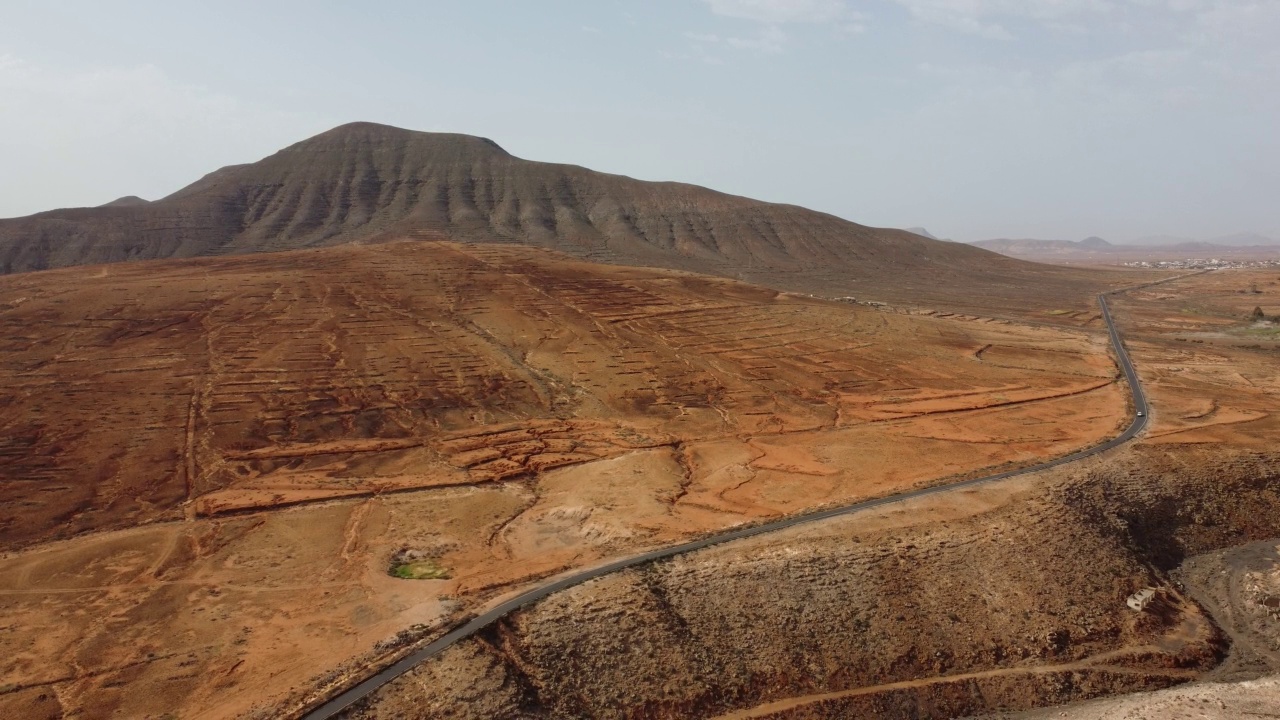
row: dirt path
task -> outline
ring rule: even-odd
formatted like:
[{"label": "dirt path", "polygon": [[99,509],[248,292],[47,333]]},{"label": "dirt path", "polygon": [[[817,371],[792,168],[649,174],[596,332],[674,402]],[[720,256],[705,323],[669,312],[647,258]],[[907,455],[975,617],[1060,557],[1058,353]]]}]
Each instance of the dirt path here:
[{"label": "dirt path", "polygon": [[1187,594],[1208,611],[1231,640],[1231,652],[1226,661],[1210,676],[1218,680],[1235,680],[1251,678],[1263,674],[1280,672],[1280,627],[1274,622],[1261,621],[1251,587],[1259,577],[1280,569],[1280,537],[1187,559],[1174,575],[1184,584]]},{"label": "dirt path", "polygon": [[823,702],[876,694],[897,690],[929,687],[935,685],[999,677],[1039,675],[1087,671],[1104,671],[1111,674],[1149,676],[1155,674],[1178,680],[1192,680],[1200,674],[1194,670],[1169,669],[1156,673],[1148,669],[1103,664],[1085,660],[1077,662],[1026,668],[1009,668],[898,682],[835,692],[796,697],[764,704],[751,708],[717,716],[710,720],[749,720],[753,718],[764,718],[772,715]]}]

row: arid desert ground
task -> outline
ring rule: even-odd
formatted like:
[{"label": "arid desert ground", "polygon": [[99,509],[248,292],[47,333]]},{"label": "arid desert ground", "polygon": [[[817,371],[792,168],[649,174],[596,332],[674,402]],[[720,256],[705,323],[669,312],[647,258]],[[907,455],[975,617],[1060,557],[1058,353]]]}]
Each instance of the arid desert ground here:
[{"label": "arid desert ground", "polygon": [[[1114,435],[1129,419],[1128,399],[1095,314],[1080,300],[1003,317],[830,301],[686,272],[595,265],[530,247],[407,242],[250,256],[75,268],[2,278],[5,468],[25,480],[7,485],[1,606],[6,627],[0,708],[19,717],[279,717],[491,602],[544,577],[749,522],[945,482],[1068,453]],[[729,545],[589,583],[535,605],[387,687],[364,712],[371,717],[820,717],[912,707],[957,714],[1016,709],[1208,677],[1239,645],[1173,573],[1183,556],[1277,533],[1270,495],[1233,492],[1273,476],[1276,332],[1246,316],[1280,297],[1274,277],[1221,271],[1118,295],[1113,304],[1155,408],[1154,426],[1138,444],[1076,466]],[[1159,613],[1134,615],[1123,598],[1144,586],[1158,588]]]},{"label": "arid desert ground", "polygon": [[[746,522],[893,492],[1069,452],[1113,434],[1128,416],[1104,337],[1087,329],[1096,318],[1045,307],[1047,327],[1020,320],[899,311],[815,299],[687,273],[590,265],[530,248],[414,242],[234,258],[87,267],[3,278],[6,459],[27,481],[10,487],[4,531],[5,703],[14,708],[82,708],[91,716],[161,714],[225,718],[308,694],[326,676],[361,667],[400,644],[533,579]],[[392,577],[393,564],[429,575],[418,580]]]},{"label": "arid desert ground", "polygon": [[[1118,297],[1114,302],[1156,409],[1155,425],[1140,442],[1102,457],[1036,475],[719,547],[575,588],[518,614],[483,637],[449,651],[385,688],[357,717],[701,717],[734,718],[950,717],[1013,711],[1203,680],[1209,685],[1047,711],[1026,717],[1225,717],[1276,708],[1275,680],[1253,680],[1280,672],[1276,539],[1278,522],[1275,397],[1277,392],[1275,325],[1247,319],[1256,302],[1274,308],[1280,279],[1268,274],[1223,272],[1195,276]],[[1154,599],[1141,613],[1125,606],[1130,594],[1150,588]]]},{"label": "arid desert ground", "polygon": [[[606,573],[508,613],[343,710],[345,718],[750,718],[1117,717],[1247,713],[1280,706],[1280,565],[1280,275],[1273,269],[1201,272],[1045,266],[803,208],[517,158],[487,139],[353,122],[288,147],[256,163],[225,167],[162,199],[50,211],[0,224],[0,718],[303,718],[326,701],[511,598],[649,552],[813,512],[935,487],[940,491]],[[1146,420],[1097,298],[1102,292],[1151,406]],[[999,481],[953,485],[1043,464],[1126,436],[1142,431],[1118,447]]]}]

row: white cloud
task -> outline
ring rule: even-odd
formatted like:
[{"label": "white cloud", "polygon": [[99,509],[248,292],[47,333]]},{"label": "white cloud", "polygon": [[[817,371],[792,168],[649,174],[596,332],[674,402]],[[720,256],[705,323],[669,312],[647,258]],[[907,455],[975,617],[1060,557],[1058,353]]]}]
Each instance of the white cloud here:
[{"label": "white cloud", "polygon": [[777,54],[783,52],[788,36],[776,26],[771,25],[763,28],[753,37],[747,38],[729,37],[725,41],[729,46],[737,49],[750,50],[770,54]]},{"label": "white cloud", "polygon": [[718,35],[709,33],[686,33],[686,37],[703,44],[719,43],[730,48],[768,54],[779,54],[785,51],[790,36],[779,26],[786,24],[821,24],[829,26],[837,35],[858,35],[866,31],[866,15],[850,8],[845,0],[703,0],[714,14],[724,17],[756,22],[762,26],[752,35],[747,37]]},{"label": "white cloud", "polygon": [[1192,115],[1166,115],[1171,110],[1192,112],[1196,122],[1206,123],[1229,107],[1234,117],[1266,117],[1280,110],[1280,93],[1275,92],[1274,68],[1280,65],[1280,53],[1272,39],[1280,34],[1280,3],[1227,0],[1031,0],[1015,3],[1008,0],[896,0],[923,21],[934,22],[965,32],[993,37],[1007,25],[1031,36],[1035,25],[1055,31],[1063,21],[1076,23],[1100,37],[1088,43],[1090,51],[1057,60],[1016,49],[1012,62],[943,64],[923,62],[917,68],[941,89],[932,112],[966,113],[977,119],[997,106],[1003,116],[1038,116],[1046,108],[1057,108],[1052,114],[1079,118],[1079,122],[1130,122],[1139,117],[1177,118],[1190,127]]},{"label": "white cloud", "polygon": [[798,22],[803,23],[819,23],[830,22],[842,19],[852,13],[844,0],[704,0],[714,14],[723,16],[773,24]]},{"label": "white cloud", "polygon": [[715,44],[720,42],[721,38],[717,35],[713,33],[706,33],[688,32],[684,34],[688,39],[696,43],[709,44]]},{"label": "white cloud", "polygon": [[[330,124],[319,118],[250,105],[228,95],[172,80],[156,66],[65,68],[37,65],[9,55],[0,55],[0,156],[5,158],[6,172],[0,175],[0,218],[45,210],[49,198],[67,198],[64,204],[96,204],[132,193],[153,199],[173,191],[221,165],[255,160],[311,132],[325,129]],[[146,163],[137,162],[141,156],[152,159]]]},{"label": "white cloud", "polygon": [[1196,13],[1196,24],[1203,37],[1210,39],[1225,40],[1247,39],[1252,40],[1265,40],[1271,44],[1280,30],[1280,3],[1273,0],[1268,2],[1230,2],[1221,0],[1201,9]]},{"label": "white cloud", "polygon": [[701,53],[706,54],[708,46],[716,46],[758,52],[768,54],[777,54],[783,52],[788,36],[776,26],[768,25],[763,27],[754,35],[747,37],[728,36],[724,37],[714,33],[686,32],[685,36],[693,43],[693,47]]},{"label": "white cloud", "polygon": [[1007,40],[1013,35],[1005,26],[1006,21],[1029,20],[1057,24],[1083,17],[1090,17],[1109,14],[1114,8],[1114,0],[895,0],[919,20],[948,27],[961,32],[992,39]]},{"label": "white cloud", "polygon": [[1267,35],[1273,37],[1280,20],[1280,3],[1275,0],[893,0],[921,21],[938,24],[966,33],[997,39],[1008,39],[1012,33],[1006,28],[1015,23],[1030,23],[1053,29],[1096,30],[1120,28],[1135,32],[1156,27],[1194,23],[1200,33],[1208,35],[1239,34]]}]

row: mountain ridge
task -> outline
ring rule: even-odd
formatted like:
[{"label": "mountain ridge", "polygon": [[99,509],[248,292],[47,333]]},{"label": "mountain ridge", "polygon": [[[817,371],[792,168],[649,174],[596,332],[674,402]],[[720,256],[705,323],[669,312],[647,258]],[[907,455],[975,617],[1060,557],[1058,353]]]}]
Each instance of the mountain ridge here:
[{"label": "mountain ridge", "polygon": [[451,133],[425,133],[365,122],[345,124],[287,147],[257,162],[223,167],[155,202],[54,210],[0,222],[0,273],[14,273],[75,265],[286,250],[415,237],[476,242],[511,242],[540,246],[590,260],[681,269],[748,279],[784,289],[845,293],[872,281],[889,294],[910,289],[937,290],[940,283],[1000,290],[1036,279],[1065,278],[1063,270],[1034,265],[960,244],[932,240],[904,230],[873,228],[798,206],[759,201],[679,182],[648,182],[579,167],[518,159],[490,139]]}]

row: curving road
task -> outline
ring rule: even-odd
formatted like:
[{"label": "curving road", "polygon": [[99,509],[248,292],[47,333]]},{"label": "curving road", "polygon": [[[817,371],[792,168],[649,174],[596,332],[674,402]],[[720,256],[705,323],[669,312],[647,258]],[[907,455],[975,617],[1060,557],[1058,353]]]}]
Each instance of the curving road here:
[{"label": "curving road", "polygon": [[529,590],[489,610],[304,714],[302,720],[329,720],[386,684],[457,643],[472,636],[515,610],[562,590],[611,573],[723,543],[773,532],[799,525],[863,511],[910,499],[954,491],[1063,465],[1096,455],[1128,442],[1146,427],[1149,417],[1148,404],[1139,380],[1113,321],[1104,293],[1097,298],[1117,359],[1131,390],[1134,418],[1129,427],[1118,436],[1092,447],[1040,464],[998,474],[893,495],[877,499],[790,517],[765,524],[733,530],[679,545],[656,550],[569,575]]}]

